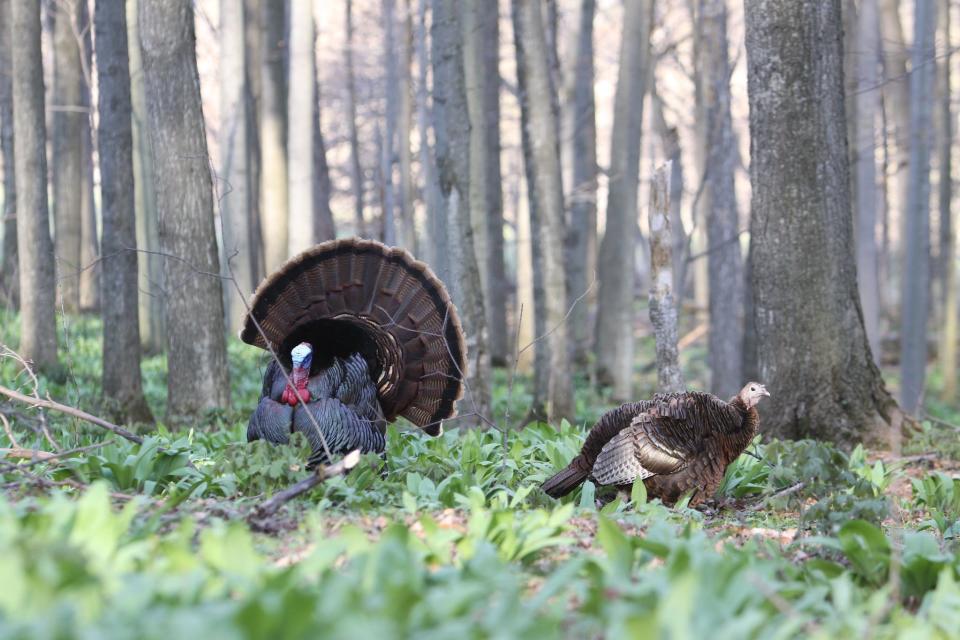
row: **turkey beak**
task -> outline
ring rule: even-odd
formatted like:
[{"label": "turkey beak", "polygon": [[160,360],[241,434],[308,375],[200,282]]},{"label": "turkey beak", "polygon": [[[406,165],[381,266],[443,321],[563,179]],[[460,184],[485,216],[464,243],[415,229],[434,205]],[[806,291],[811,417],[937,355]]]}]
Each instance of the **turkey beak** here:
[{"label": "turkey beak", "polygon": [[764,386],[761,390],[761,395],[763,396],[770,397],[770,393],[767,391],[765,387]]}]

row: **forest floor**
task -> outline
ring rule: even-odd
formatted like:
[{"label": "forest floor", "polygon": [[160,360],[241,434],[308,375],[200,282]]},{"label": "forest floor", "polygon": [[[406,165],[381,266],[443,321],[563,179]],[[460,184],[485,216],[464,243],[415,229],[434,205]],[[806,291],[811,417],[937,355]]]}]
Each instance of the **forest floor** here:
[{"label": "forest floor", "polygon": [[[167,638],[179,632],[211,638],[390,637],[707,637],[873,636],[959,637],[960,631],[960,436],[958,408],[929,400],[923,430],[904,443],[901,453],[859,448],[847,453],[820,441],[760,441],[730,467],[717,498],[700,507],[670,509],[646,498],[641,485],[598,508],[599,490],[589,483],[561,502],[545,497],[538,485],[578,451],[586,428],[611,404],[577,379],[577,423],[482,431],[451,426],[434,440],[405,425],[390,426],[386,460],[367,455],[350,474],[329,479],[264,522],[251,517],[264,500],[303,478],[304,442],[281,447],[245,442],[246,416],[257,400],[264,362],[259,351],[233,340],[228,344],[234,408],[204,416],[192,429],[171,433],[162,424],[143,430],[144,444],[131,443],[76,418],[0,399],[1,446],[48,451],[94,447],[47,461],[0,457],[0,584],[0,638]],[[38,394],[96,414],[100,411],[100,324],[88,318],[70,318],[60,345],[67,376],[60,384],[40,377]],[[498,370],[494,388],[494,416],[523,416],[530,401],[528,379]],[[165,413],[165,360],[155,355],[144,360],[145,391],[156,416]],[[702,388],[706,370],[702,343],[684,349],[684,370],[692,388]],[[32,394],[33,383],[9,357],[0,361],[0,383]],[[0,312],[0,343],[17,344],[16,317]],[[639,395],[651,394],[656,375],[638,366]],[[652,358],[652,339],[640,339],[638,362]],[[938,376],[932,374],[929,398],[935,397]]]}]

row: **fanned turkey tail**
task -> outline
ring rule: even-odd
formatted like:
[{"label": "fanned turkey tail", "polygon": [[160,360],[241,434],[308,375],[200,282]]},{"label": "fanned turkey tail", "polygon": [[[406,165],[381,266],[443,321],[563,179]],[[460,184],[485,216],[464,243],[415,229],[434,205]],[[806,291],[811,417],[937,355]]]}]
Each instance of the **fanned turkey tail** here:
[{"label": "fanned turkey tail", "polygon": [[542,488],[550,497],[559,498],[568,494],[585,481],[589,474],[589,467],[586,471],[578,464],[579,460],[575,459],[572,463],[544,482]]},{"label": "fanned turkey tail", "polygon": [[357,352],[365,359],[384,418],[390,422],[402,415],[431,435],[440,435],[442,421],[456,415],[455,403],[462,395],[466,364],[466,346],[457,311],[441,281],[422,263],[402,249],[388,247],[378,242],[354,238],[324,242],[292,258],[260,284],[252,300],[240,336],[244,342],[262,348],[272,347],[288,368],[291,348],[304,340],[312,345],[314,372],[328,366],[338,358],[344,360]]}]

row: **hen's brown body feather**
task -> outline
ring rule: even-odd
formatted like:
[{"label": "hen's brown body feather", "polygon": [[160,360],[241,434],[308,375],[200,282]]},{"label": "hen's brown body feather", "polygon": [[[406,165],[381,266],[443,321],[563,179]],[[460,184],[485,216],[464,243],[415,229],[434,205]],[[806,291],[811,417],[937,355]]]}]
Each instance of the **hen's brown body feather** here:
[{"label": "hen's brown body feather", "polygon": [[687,492],[692,492],[690,504],[694,505],[713,494],[721,482],[727,466],[742,453],[757,432],[760,417],[754,407],[749,408],[738,396],[727,403],[707,393],[687,392],[657,395],[653,400],[626,404],[604,415],[588,434],[580,454],[563,470],[545,482],[543,488],[552,498],[566,495],[589,477],[598,484],[630,487],[637,478],[642,478],[649,496],[672,505]]}]

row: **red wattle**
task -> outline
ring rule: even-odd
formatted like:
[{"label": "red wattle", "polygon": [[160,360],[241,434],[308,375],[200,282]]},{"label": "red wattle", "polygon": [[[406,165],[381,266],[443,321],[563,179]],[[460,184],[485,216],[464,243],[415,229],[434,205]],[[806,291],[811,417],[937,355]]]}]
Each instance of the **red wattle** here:
[{"label": "red wattle", "polygon": [[304,403],[309,402],[311,395],[307,388],[307,384],[309,377],[309,372],[305,370],[295,368],[291,373],[291,380],[294,386],[288,383],[284,389],[280,401],[295,407],[299,402],[297,396],[298,394]]}]

